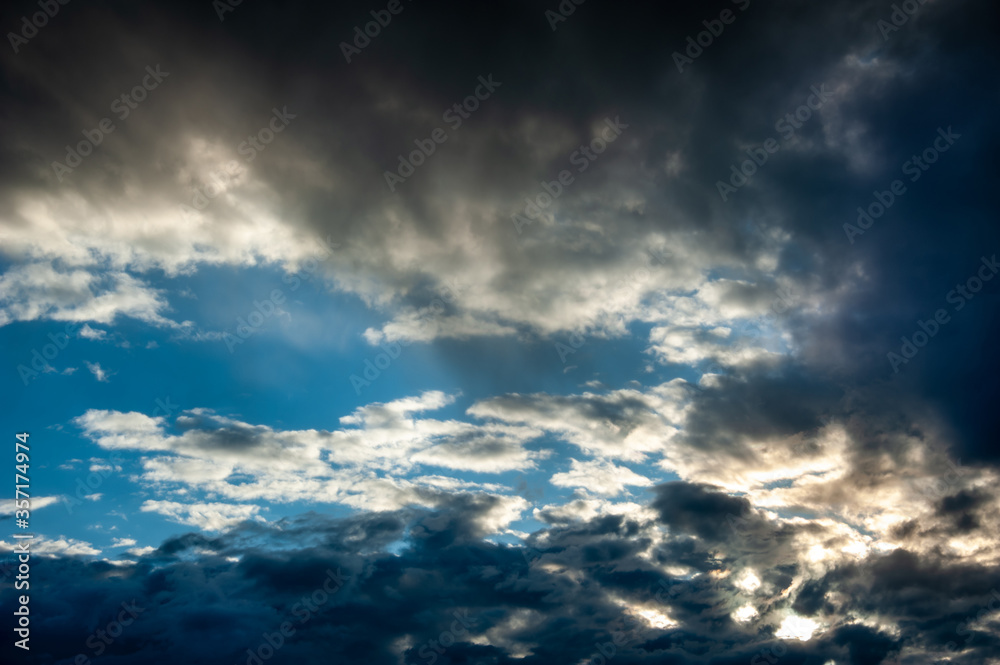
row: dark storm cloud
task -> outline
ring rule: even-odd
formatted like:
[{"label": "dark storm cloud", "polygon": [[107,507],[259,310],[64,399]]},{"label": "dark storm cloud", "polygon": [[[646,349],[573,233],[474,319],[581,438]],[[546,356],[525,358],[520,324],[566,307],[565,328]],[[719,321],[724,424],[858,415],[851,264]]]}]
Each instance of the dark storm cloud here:
[{"label": "dark storm cloud", "polygon": [[[614,516],[543,530],[532,539],[535,547],[510,547],[482,541],[473,527],[489,506],[475,497],[456,497],[455,506],[441,511],[404,511],[336,520],[312,513],[270,526],[247,523],[213,539],[190,535],[173,539],[130,567],[73,558],[48,558],[34,594],[39,643],[47,645],[24,662],[67,663],[79,652],[94,656],[87,637],[111,621],[123,601],[141,609],[136,619],[101,654],[109,662],[157,664],[184,659],[193,663],[246,662],[246,648],[256,649],[287,620],[296,630],[270,662],[310,662],[321,656],[378,663],[428,661],[434,652],[438,662],[538,663],[589,658],[619,630],[629,639],[617,647],[622,662],[736,662],[749,660],[762,649],[788,651],[794,663],[810,658],[843,658],[852,663],[874,663],[901,644],[944,644],[950,622],[974,614],[986,588],[1000,584],[995,571],[942,560],[924,562],[905,550],[834,570],[800,588],[791,599],[770,598],[773,610],[789,605],[805,615],[843,623],[852,615],[899,622],[904,633],[898,640],[868,626],[842,623],[821,639],[800,643],[776,640],[773,627],[758,631],[736,625],[727,615],[744,601],[725,573],[737,558],[719,541],[708,574],[694,578],[665,576],[640,555],[658,534],[655,524]],[[708,520],[743,504],[704,488],[676,483],[658,488],[657,507],[665,513],[701,514]],[[664,613],[680,625],[654,628],[629,615],[616,599]],[[791,589],[797,571],[778,566],[764,583]],[[988,653],[991,638],[975,628],[976,642],[964,647],[963,656]],[[383,552],[392,540],[406,543],[395,556]],[[456,630],[440,654],[441,634]],[[333,572],[328,594],[316,593]],[[525,648],[534,654],[518,659],[513,655]],[[492,647],[473,639],[488,634]],[[688,537],[677,535],[678,552]]]},{"label": "dark storm cloud", "polygon": [[[789,587],[797,570],[792,553],[796,548],[795,540],[797,536],[810,533],[813,527],[792,525],[771,520],[746,499],[729,495],[712,486],[694,483],[672,482],[656,487],[656,497],[650,506],[658,512],[660,521],[668,527],[672,537],[657,553],[662,562],[690,560],[693,568],[706,572],[719,569],[719,556],[723,556],[730,566],[760,570],[761,581],[781,589]],[[696,552],[705,558],[699,562]],[[684,555],[673,560],[678,553]]]},{"label": "dark storm cloud", "polygon": [[732,527],[727,517],[731,520],[740,517],[751,509],[747,500],[727,495],[711,487],[678,482],[664,485],[658,488],[658,497],[652,504],[659,512],[662,520],[674,530],[683,533],[689,533],[711,541],[723,540],[729,533]]},{"label": "dark storm cloud", "polygon": [[736,455],[743,437],[765,438],[815,430],[822,425],[826,415],[835,408],[841,395],[837,386],[827,378],[793,365],[783,365],[777,373],[771,368],[749,368],[737,378],[725,379],[715,388],[699,392],[694,399],[694,412],[687,422],[686,433],[688,444],[700,450],[720,449]]},{"label": "dark storm cloud", "polygon": [[[475,288],[460,307],[538,324],[574,286],[554,273],[619,262],[652,232],[697,233],[700,251],[756,282],[769,279],[751,261],[761,250],[760,239],[743,231],[749,216],[755,227],[789,232],[777,271],[836,304],[822,314],[789,319],[806,359],[884,377],[882,361],[900,336],[899,317],[927,317],[950,287],[931,278],[958,271],[962,249],[972,261],[997,238],[981,221],[984,190],[973,176],[985,172],[995,135],[987,121],[989,96],[980,84],[996,55],[975,51],[985,25],[973,3],[922,6],[920,16],[886,42],[874,26],[887,10],[877,3],[821,3],[808,8],[752,2],[682,75],[672,57],[718,8],[656,8],[589,3],[552,33],[540,7],[526,3],[487,8],[454,3],[429,9],[410,4],[348,65],[338,47],[367,16],[367,10],[242,6],[221,21],[205,3],[185,3],[147,14],[112,3],[68,8],[4,70],[18,95],[12,119],[21,143],[6,145],[9,194],[53,184],[50,163],[150,64],[161,63],[171,74],[61,187],[91,200],[120,200],[125,163],[150,202],[176,212],[208,176],[188,167],[190,141],[203,136],[231,150],[266,122],[273,107],[290,106],[295,124],[252,163],[253,177],[274,194],[290,234],[343,239],[351,248],[351,275],[341,275],[341,286],[374,294],[366,280],[374,280],[402,299],[418,283],[461,273],[486,247],[499,270],[488,290],[509,293],[544,283],[549,289],[541,301],[500,302]],[[571,148],[589,138],[589,125],[608,114],[624,114],[640,142],[609,149],[580,190],[559,201],[567,213],[596,215],[606,228],[600,252],[579,253],[558,240],[544,249],[517,244],[508,217],[522,197],[563,168]],[[848,243],[841,227],[876,188],[885,188],[906,158],[949,123],[965,134],[945,165],[928,172],[855,246]],[[715,186],[748,146],[774,134],[774,121],[803,104],[811,86],[827,82],[837,93],[822,117],[815,117],[727,204],[718,199]],[[477,76],[493,72],[503,84],[394,195],[385,186],[382,174],[441,122],[442,111],[472,92]],[[165,228],[157,239],[136,239],[138,253],[117,260],[178,266],[243,257],[264,247],[262,240],[205,254]],[[436,268],[419,271],[387,259],[385,214],[401,214],[421,236],[444,247]],[[978,378],[975,362],[946,360],[950,350],[991,349],[984,339],[948,344],[944,332],[917,362],[936,362],[948,381],[907,368],[924,389],[954,382],[961,366]],[[988,394],[938,397],[942,408],[956,416],[963,440],[980,454]],[[581,194],[616,189],[633,193],[645,203],[638,214],[596,208]],[[221,227],[241,228],[239,202],[219,197],[207,211]],[[970,233],[949,233],[941,227],[945,204],[950,215],[970,219]],[[980,315],[970,312],[946,334],[976,336]],[[456,200],[478,200],[484,206],[459,223],[452,218]],[[860,262],[866,276],[843,295],[836,289]],[[662,166],[673,153],[683,166],[672,176]],[[902,225],[899,221],[920,208],[934,212]],[[281,261],[298,253],[290,248],[266,258]],[[446,41],[427,38],[432,26]],[[579,319],[552,322],[573,328]],[[916,47],[933,42],[933,55]],[[118,58],[101,46],[111,42]]]},{"label": "dark storm cloud", "polygon": [[938,508],[938,515],[951,518],[954,522],[954,529],[959,532],[969,532],[977,529],[982,526],[977,514],[981,508],[989,505],[994,498],[992,494],[982,491],[962,490],[956,494],[942,499]]},{"label": "dark storm cloud", "polygon": [[[59,611],[43,600],[37,612],[58,617],[39,629],[57,649],[48,655],[34,654],[37,662],[64,662],[87,638],[86,630],[102,625],[121,597],[133,597],[146,614],[108,648],[108,658],[117,657],[120,662],[174,662],[178,657],[206,663],[239,658],[246,646],[255,647],[285,619],[291,619],[299,630],[272,662],[310,661],[320,653],[372,662],[397,662],[391,648],[404,633],[416,639],[410,648],[402,650],[408,662],[426,662],[417,652],[451,626],[457,611],[478,635],[493,627],[494,647],[481,647],[461,639],[440,656],[443,662],[459,662],[463,658],[492,656],[494,662],[514,662],[503,648],[521,642],[534,644],[535,655],[526,662],[551,662],[550,658],[585,658],[599,637],[608,637],[621,618],[621,612],[599,588],[648,600],[656,593],[658,575],[647,569],[640,577],[615,574],[612,565],[639,564],[634,554],[641,543],[621,538],[636,529],[596,525],[591,529],[556,532],[541,558],[533,562],[519,550],[470,539],[464,524],[478,512],[473,500],[466,509],[417,516],[408,547],[398,556],[351,554],[348,550],[368,545],[372,518],[337,523],[319,516],[297,518],[288,531],[271,530],[267,549],[232,548],[227,544],[243,538],[244,527],[261,535],[261,526],[249,524],[215,540],[169,545],[134,567],[114,569],[107,564],[67,560],[54,561],[43,584],[54,584],[65,575],[76,580],[62,591],[59,600],[68,604]],[[309,622],[298,625],[293,604],[311,595],[330,567],[341,569],[348,581]],[[593,577],[593,586],[573,583],[547,566]],[[290,548],[306,535],[299,527],[307,525],[320,543],[300,549]],[[524,611],[535,612],[533,622],[503,628],[506,620]],[[192,559],[182,554],[192,547],[214,551]],[[225,556],[241,555],[240,563],[228,563]],[[381,517],[402,527],[396,515]],[[350,533],[351,546],[341,540]],[[108,585],[110,572],[118,582]]]},{"label": "dark storm cloud", "polygon": [[[899,627],[901,634],[895,645],[950,655],[959,662],[974,662],[995,650],[997,643],[995,634],[990,634],[989,623],[975,623],[994,613],[1000,601],[994,598],[1000,579],[995,568],[968,564],[931,555],[919,556],[909,551],[899,550],[861,566],[846,566],[831,571],[819,582],[820,586],[838,606],[847,597],[854,611],[864,614],[876,613]],[[800,607],[804,611],[811,608],[808,598]],[[829,604],[813,608],[829,612]],[[840,611],[845,607],[841,605],[834,610]]]}]

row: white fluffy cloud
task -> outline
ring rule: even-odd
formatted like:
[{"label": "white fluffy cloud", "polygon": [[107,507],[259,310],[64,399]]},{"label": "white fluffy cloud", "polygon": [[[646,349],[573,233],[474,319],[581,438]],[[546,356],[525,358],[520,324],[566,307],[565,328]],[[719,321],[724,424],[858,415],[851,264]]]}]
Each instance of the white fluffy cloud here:
[{"label": "white fluffy cloud", "polygon": [[[31,554],[47,557],[86,556],[95,556],[101,554],[102,550],[94,547],[91,543],[61,536],[55,538],[39,535],[31,542]],[[0,539],[0,552],[16,552],[18,541],[9,543]]]},{"label": "white fluffy cloud", "polygon": [[[368,405],[341,419],[344,428],[331,431],[315,430],[282,431],[229,418],[201,409],[186,410],[174,422],[183,432],[177,436],[167,433],[167,420],[142,414],[92,410],[75,419],[86,435],[104,448],[143,451],[141,480],[167,493],[179,488],[203,491],[235,501],[307,501],[339,503],[363,509],[388,510],[412,504],[434,505],[446,495],[441,476],[409,476],[420,469],[448,469],[491,473],[530,468],[548,452],[528,450],[524,445],[542,434],[539,430],[517,425],[484,424],[416,417],[422,411],[439,409],[455,399],[441,392],[428,392],[416,397]],[[152,502],[157,513],[170,509],[172,518],[181,519],[173,503]]]},{"label": "white fluffy cloud", "polygon": [[[0,326],[16,321],[30,321],[40,319],[111,324],[120,316],[131,317],[155,326],[182,327],[162,314],[170,308],[161,291],[124,272],[114,271],[104,272],[100,278],[95,273],[82,269],[58,271],[49,263],[41,262],[15,267],[0,276]],[[95,332],[88,327],[86,336],[94,336]]]},{"label": "white fluffy cloud", "polygon": [[662,452],[676,433],[684,407],[684,382],[679,380],[643,392],[633,389],[616,390],[603,395],[587,392],[581,395],[559,396],[546,394],[510,395],[484,400],[472,406],[468,412],[475,417],[493,419],[503,422],[521,424],[553,433],[590,454],[631,461],[641,461],[652,453]]},{"label": "white fluffy cloud", "polygon": [[614,496],[623,492],[626,486],[648,486],[653,484],[651,480],[634,472],[628,468],[616,465],[606,461],[581,461],[570,459],[571,466],[568,471],[558,473],[552,476],[550,482],[557,486],[582,489],[606,496]]},{"label": "white fluffy cloud", "polygon": [[241,505],[218,503],[188,503],[184,504],[170,501],[146,500],[141,507],[142,512],[154,512],[163,515],[172,521],[192,526],[209,531],[219,531],[256,517],[262,508],[254,505]]}]

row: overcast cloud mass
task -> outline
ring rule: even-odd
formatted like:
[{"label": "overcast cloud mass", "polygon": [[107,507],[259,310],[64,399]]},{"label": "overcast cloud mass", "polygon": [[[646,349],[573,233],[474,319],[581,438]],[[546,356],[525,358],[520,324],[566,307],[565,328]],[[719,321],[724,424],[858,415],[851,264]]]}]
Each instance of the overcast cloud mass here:
[{"label": "overcast cloud mass", "polygon": [[[19,0],[0,9],[6,44],[0,50],[0,336],[4,437],[29,432],[30,527],[19,525],[14,483],[4,486],[0,522],[0,662],[65,665],[354,663],[397,665],[898,665],[1000,663],[1000,349],[1000,229],[996,222],[1000,50],[998,5],[986,0],[724,0],[680,5],[597,1],[270,3],[232,0],[161,2]],[[21,595],[30,594],[30,643],[16,632]],[[30,577],[18,578],[20,544],[30,532]]]}]

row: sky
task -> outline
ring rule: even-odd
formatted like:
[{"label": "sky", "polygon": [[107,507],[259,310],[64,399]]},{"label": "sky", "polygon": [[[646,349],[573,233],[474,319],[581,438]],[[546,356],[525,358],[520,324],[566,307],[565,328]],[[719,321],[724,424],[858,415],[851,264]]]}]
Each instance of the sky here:
[{"label": "sky", "polygon": [[[33,664],[300,663],[523,665],[899,665],[1000,663],[999,273],[997,210],[998,6],[985,0],[651,3],[557,0],[486,3],[380,1],[349,6],[219,0],[160,2],[18,0],[0,8],[0,115],[0,423],[19,479],[4,488],[0,517],[0,662]],[[25,475],[30,509],[13,503]]]}]

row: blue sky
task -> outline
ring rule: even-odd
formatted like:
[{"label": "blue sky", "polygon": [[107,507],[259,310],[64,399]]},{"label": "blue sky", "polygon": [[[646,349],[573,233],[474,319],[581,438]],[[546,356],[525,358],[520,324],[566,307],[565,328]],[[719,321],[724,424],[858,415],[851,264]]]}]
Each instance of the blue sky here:
[{"label": "blue sky", "polygon": [[[511,393],[538,391],[572,394],[587,381],[599,381],[605,388],[625,388],[639,376],[658,383],[691,373],[650,363],[642,342],[581,336],[578,341],[487,339],[406,344],[386,369],[365,385],[350,382],[352,376],[365,378],[366,360],[373,361],[391,345],[373,347],[361,338],[365,329],[385,322],[384,313],[367,309],[357,298],[329,292],[318,269],[294,272],[272,269],[205,269],[191,276],[160,277],[155,287],[177,295],[168,306],[175,321],[198,321],[203,336],[224,331],[235,337],[238,324],[279,289],[281,304],[241,343],[215,338],[202,339],[124,321],[112,327],[95,325],[99,340],[74,334],[50,363],[52,371],[27,376],[29,384],[16,392],[11,413],[36,422],[52,420],[34,441],[45,438],[45,461],[37,489],[41,495],[64,497],[42,514],[53,531],[115,553],[114,543],[134,539],[139,547],[155,546],[178,529],[177,522],[156,514],[142,514],[139,506],[156,494],[127,481],[141,471],[142,455],[120,450],[116,458],[82,434],[75,419],[90,409],[138,413],[170,423],[182,412],[205,407],[225,416],[278,429],[338,429],[340,418],[367,404],[392,401],[436,389],[457,397],[454,402],[434,411],[434,418],[463,418],[465,410],[478,400],[490,397],[500,383]],[[569,466],[554,459],[540,468],[494,473],[449,472],[460,481],[514,485],[525,482],[525,492],[550,501],[569,498],[573,491],[548,485],[548,476]],[[4,327],[3,334],[12,336],[6,348],[41,348],[66,329],[63,323],[39,322],[35,325]],[[308,501],[269,504],[266,517],[272,520],[321,507],[343,515],[349,511]],[[540,436],[538,447],[570,452],[558,439]],[[101,381],[89,367],[96,364],[108,375]],[[18,365],[31,368],[30,351]],[[427,466],[422,473],[442,472],[442,467]],[[519,528],[539,524],[529,517]],[[564,344],[565,364],[557,344]],[[677,477],[660,471],[659,478]]]}]

